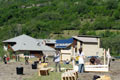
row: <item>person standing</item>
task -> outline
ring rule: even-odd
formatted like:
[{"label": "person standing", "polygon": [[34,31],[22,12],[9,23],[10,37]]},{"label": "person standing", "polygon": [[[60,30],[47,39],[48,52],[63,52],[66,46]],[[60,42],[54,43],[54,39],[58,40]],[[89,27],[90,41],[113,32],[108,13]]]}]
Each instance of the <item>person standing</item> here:
[{"label": "person standing", "polygon": [[56,51],[56,53],[54,57],[55,67],[57,73],[57,67],[59,67],[59,72],[61,72],[61,68],[60,61],[60,52],[58,51]]},{"label": "person standing", "polygon": [[29,64],[29,60],[28,62],[29,57],[27,56],[25,56],[25,64],[28,65]]},{"label": "person standing", "polygon": [[4,54],[3,59],[4,63],[7,64],[7,58],[6,60],[7,56],[5,55]]},{"label": "person standing", "polygon": [[43,63],[47,62],[46,61],[46,57],[47,56],[43,55]]},{"label": "person standing", "polygon": [[80,48],[79,51],[79,64],[78,71],[79,73],[83,73],[84,71],[84,54],[82,50],[82,48]]}]

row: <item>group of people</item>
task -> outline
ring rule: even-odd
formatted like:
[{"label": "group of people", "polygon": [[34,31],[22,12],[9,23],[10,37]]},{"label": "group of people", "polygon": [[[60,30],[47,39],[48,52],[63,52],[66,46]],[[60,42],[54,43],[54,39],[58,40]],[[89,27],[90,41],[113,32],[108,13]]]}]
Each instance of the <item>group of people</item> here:
[{"label": "group of people", "polygon": [[[83,71],[84,73],[84,53],[82,52],[82,48],[80,48],[79,51],[79,56],[78,54],[79,58],[79,62],[78,60],[79,64],[79,66],[78,64],[79,68],[78,72],[82,73]],[[55,70],[57,73],[57,67],[59,70],[60,73],[61,71],[60,58],[60,52],[58,51],[57,50],[53,60],[55,63]],[[69,64],[69,60],[66,60],[65,63],[68,64]]]},{"label": "group of people", "polygon": [[[78,71],[79,73],[83,73],[84,71],[84,57],[85,59],[84,54],[81,47],[78,52],[78,57],[77,58],[78,62],[77,60],[78,67]],[[59,70],[60,73],[61,71],[60,58],[60,52],[57,50],[53,60],[55,63],[55,70],[57,73],[57,67]],[[90,62],[90,64],[94,65],[97,64],[101,64],[99,59],[94,58],[96,57],[91,57]],[[7,64],[8,58],[6,55],[4,55],[3,60],[5,64]],[[25,64],[29,64],[29,60],[28,62],[29,57],[25,56]],[[65,64],[69,64],[69,62],[71,61],[67,60],[66,59]],[[43,62],[45,62],[45,56],[43,56]],[[40,63],[41,59],[41,57],[39,60]]]},{"label": "group of people", "polygon": [[[85,58],[84,54],[82,50],[82,48],[80,48],[78,52],[78,57],[77,55],[78,62],[77,60],[78,67],[78,71],[79,73],[83,73],[84,71],[84,58]],[[61,71],[60,58],[60,52],[58,51],[57,50],[53,60],[55,63],[55,69],[57,72],[57,66],[59,69],[59,71]],[[101,64],[99,59],[95,58],[96,57],[91,57],[90,61],[89,59],[91,65],[96,65]],[[66,59],[65,64],[69,64],[69,61],[67,60]]]}]

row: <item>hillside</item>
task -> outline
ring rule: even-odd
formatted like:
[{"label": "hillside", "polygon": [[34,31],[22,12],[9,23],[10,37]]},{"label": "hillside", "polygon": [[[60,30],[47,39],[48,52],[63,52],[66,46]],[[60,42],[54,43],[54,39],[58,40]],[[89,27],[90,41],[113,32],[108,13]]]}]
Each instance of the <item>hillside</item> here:
[{"label": "hillside", "polygon": [[[120,50],[118,45],[120,41],[117,40],[120,38],[120,31],[119,33],[120,27],[120,0],[0,0],[0,45],[2,45],[1,41],[24,33],[25,34],[29,35],[36,38],[52,38],[59,39],[68,38],[72,36],[73,35],[82,35],[82,34],[102,36],[102,45],[105,49],[106,48],[110,47],[112,51],[113,54],[118,55],[120,54]],[[0,48],[2,54],[2,48]],[[68,32],[71,31],[73,32]]]}]

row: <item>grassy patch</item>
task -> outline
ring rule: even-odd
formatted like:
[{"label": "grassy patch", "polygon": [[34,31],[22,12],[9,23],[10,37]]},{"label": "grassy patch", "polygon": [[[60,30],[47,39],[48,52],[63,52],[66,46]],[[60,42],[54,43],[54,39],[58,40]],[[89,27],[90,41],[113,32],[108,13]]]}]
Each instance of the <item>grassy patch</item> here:
[{"label": "grassy patch", "polygon": [[[23,80],[61,80],[61,75],[64,71],[63,69],[62,72],[54,72],[56,71],[52,72],[49,71],[49,75],[47,76],[38,76],[38,75],[37,71],[31,78],[27,78]],[[64,64],[63,62],[59,62],[61,63],[61,68],[72,68],[72,64]],[[48,67],[53,67],[55,70],[55,63],[51,61],[51,58],[49,58],[50,63],[49,61],[48,63]]]},{"label": "grassy patch", "polygon": [[25,80],[61,80],[61,72],[50,72],[48,76],[38,76],[38,74],[35,74],[32,78],[24,79]]}]

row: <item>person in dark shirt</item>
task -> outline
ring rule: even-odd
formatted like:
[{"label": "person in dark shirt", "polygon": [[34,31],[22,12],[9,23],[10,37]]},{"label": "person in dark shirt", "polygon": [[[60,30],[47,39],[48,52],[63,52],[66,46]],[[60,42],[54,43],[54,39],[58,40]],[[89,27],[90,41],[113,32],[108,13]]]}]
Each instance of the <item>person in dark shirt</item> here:
[{"label": "person in dark shirt", "polygon": [[6,60],[7,56],[5,55],[4,54],[3,59],[4,63],[7,64],[7,58]]},{"label": "person in dark shirt", "polygon": [[91,65],[95,65],[95,57],[92,56],[90,60],[90,63]]},{"label": "person in dark shirt", "polygon": [[43,59],[43,63],[45,63],[46,59],[45,60],[46,56],[44,54]]},{"label": "person in dark shirt", "polygon": [[29,64],[29,60],[28,62],[29,57],[25,56],[25,63],[26,65]]}]

